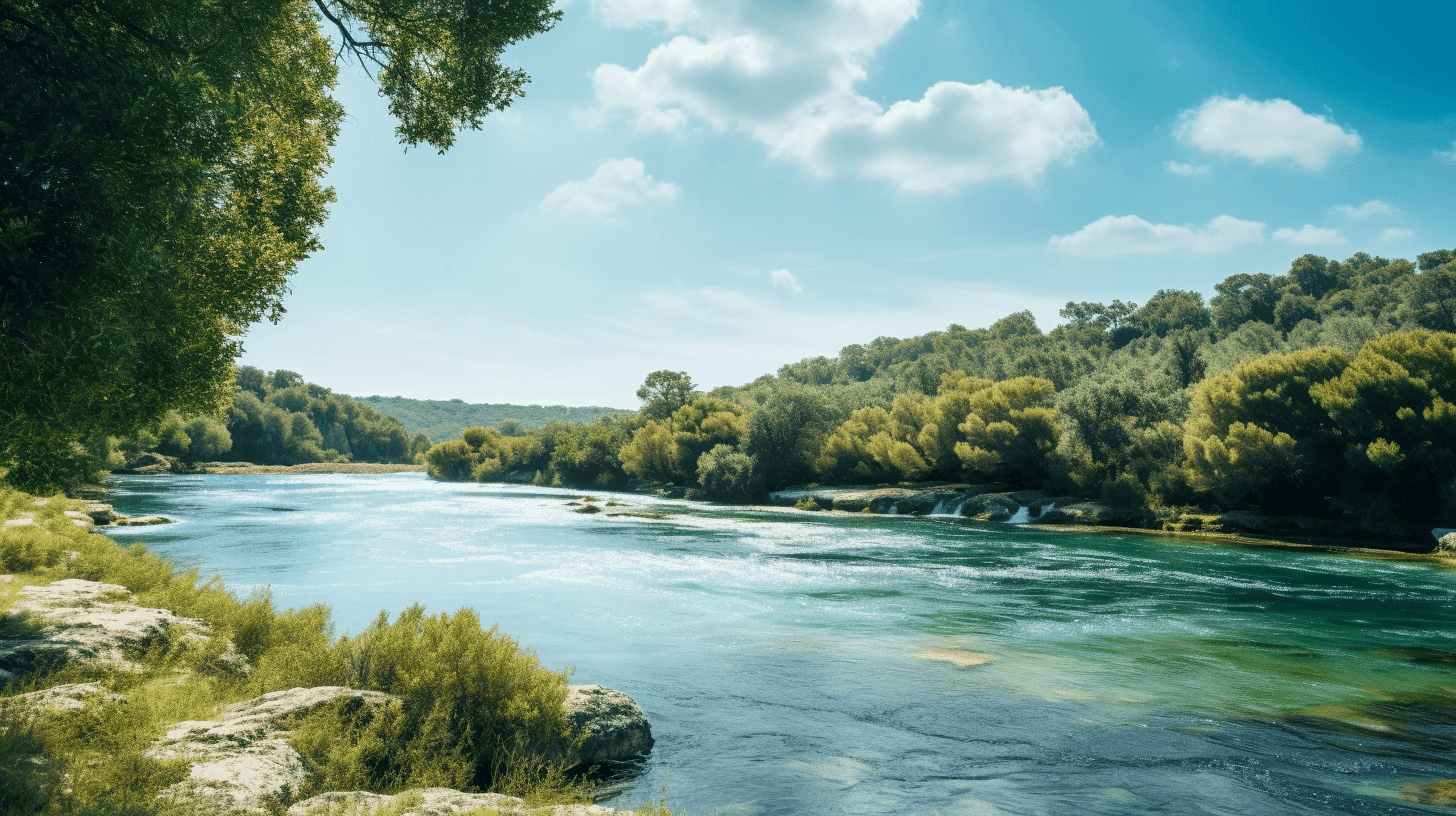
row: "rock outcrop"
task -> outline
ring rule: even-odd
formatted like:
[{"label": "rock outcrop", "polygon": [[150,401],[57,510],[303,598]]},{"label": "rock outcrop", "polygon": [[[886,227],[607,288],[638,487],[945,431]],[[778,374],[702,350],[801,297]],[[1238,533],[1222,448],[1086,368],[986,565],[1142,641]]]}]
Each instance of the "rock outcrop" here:
[{"label": "rock outcrop", "polygon": [[565,705],[573,732],[581,741],[578,747],[564,759],[568,767],[583,770],[592,766],[640,760],[650,751],[654,743],[650,725],[638,704],[626,694],[596,685],[575,685],[569,687]]},{"label": "rock outcrop", "polygon": [[127,701],[123,695],[107,692],[97,683],[89,682],[62,685],[13,696],[0,701],[0,711],[5,719],[30,719],[50,713],[77,710],[98,702],[120,703]]},{"label": "rock outcrop", "polygon": [[561,805],[531,808],[518,798],[492,793],[471,794],[444,788],[431,788],[408,791],[392,796],[361,792],[339,792],[322,794],[293,804],[286,812],[290,816],[307,816],[315,812],[338,816],[369,816],[385,808],[393,808],[388,812],[402,816],[446,816],[484,811],[496,811],[502,816],[610,816],[631,816],[630,812],[594,805]]},{"label": "rock outcrop", "polygon": [[1456,556],[1456,529],[1442,528],[1437,528],[1432,531],[1432,535],[1436,542],[1433,552],[1439,555],[1452,556]]},{"label": "rock outcrop", "polygon": [[169,788],[165,795],[176,800],[199,803],[216,812],[237,811],[264,812],[265,804],[299,789],[308,778],[308,771],[300,755],[288,742],[288,722],[342,697],[354,697],[368,704],[378,704],[398,698],[380,692],[356,690],[342,687],[315,687],[273,692],[226,708],[220,721],[193,721],[178,723],[143,754],[155,760],[187,759],[191,762],[188,779]]},{"label": "rock outcrop", "polygon": [[176,615],[168,610],[142,607],[130,602],[134,596],[122,586],[78,579],[66,579],[43,586],[25,586],[9,613],[11,633],[0,638],[0,683],[15,675],[45,667],[52,668],[75,662],[97,662],[124,668],[135,668],[125,657],[132,650],[164,645],[180,640],[204,640],[210,628],[205,622]]}]

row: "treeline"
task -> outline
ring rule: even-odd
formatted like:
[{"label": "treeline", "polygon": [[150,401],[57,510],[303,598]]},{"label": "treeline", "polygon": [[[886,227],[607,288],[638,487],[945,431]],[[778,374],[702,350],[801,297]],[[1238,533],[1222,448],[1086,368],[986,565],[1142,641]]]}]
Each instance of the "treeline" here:
[{"label": "treeline", "polygon": [[488,404],[467,403],[462,400],[421,400],[402,397],[368,396],[355,398],[358,402],[399,420],[412,435],[422,433],[434,440],[445,441],[457,438],[469,427],[492,427],[511,419],[527,429],[538,429],[553,421],[588,422],[609,414],[624,412],[620,409],[595,406]]},{"label": "treeline", "polygon": [[642,410],[585,424],[553,423],[538,431],[478,429],[431,449],[425,458],[436,478],[485,481],[530,478],[542,484],[625,486],[634,482],[684,485],[704,497],[741,502],[796,483],[871,484],[946,480],[1001,483],[1090,496],[1150,521],[1179,509],[1248,509],[1339,518],[1364,535],[1404,536],[1456,511],[1456,251],[1420,254],[1416,263],[1357,254],[1342,262],[1311,255],[1298,258],[1285,275],[1237,274],[1219,283],[1209,303],[1197,292],[1162,289],[1145,303],[1067,303],[1064,324],[1044,334],[1028,312],[1016,313],[978,331],[957,326],[905,340],[885,338],[793,364],[743,386],[698,392],[685,372],[655,372],[638,392]]},{"label": "treeline", "polygon": [[431,441],[422,434],[411,435],[400,421],[322,386],[304,381],[299,374],[285,370],[267,372],[245,365],[236,370],[233,403],[220,415],[185,416],[172,411],[158,424],[126,437],[106,437],[88,442],[94,459],[111,469],[120,468],[143,452],[155,452],[190,463],[206,461],[234,461],[273,465],[288,465],[319,462],[408,463],[427,450]]}]

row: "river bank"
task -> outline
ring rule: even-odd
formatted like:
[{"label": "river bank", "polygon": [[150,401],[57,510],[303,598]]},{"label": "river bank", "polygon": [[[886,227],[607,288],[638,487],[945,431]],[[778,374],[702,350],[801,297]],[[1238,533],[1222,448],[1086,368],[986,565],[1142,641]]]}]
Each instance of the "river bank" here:
[{"label": "river bank", "polygon": [[805,486],[771,492],[769,501],[776,506],[790,506],[805,510],[953,518],[1095,532],[1172,535],[1194,541],[1231,542],[1330,549],[1456,556],[1456,537],[1444,538],[1455,531],[1445,528],[1406,530],[1403,537],[1374,539],[1338,519],[1269,514],[1251,510],[1203,513],[1191,508],[1167,508],[1160,513],[1143,507],[1119,508],[1083,497],[1052,495],[1040,490],[1011,490],[1003,484],[933,483],[871,486]]},{"label": "river bank", "polygon": [[695,813],[771,813],[787,816],[912,815],[940,812],[1070,813],[1237,812],[1252,815],[1421,811],[1399,797],[1456,774],[1448,755],[1428,749],[1443,737],[1453,681],[1450,605],[1456,576],[1425,556],[1228,545],[1099,528],[1095,533],[966,519],[726,505],[587,490],[431,481],[420,474],[115,477],[112,498],[122,512],[175,515],[178,525],[114,532],[119,541],[144,540],[179,563],[220,574],[235,588],[272,586],[280,606],[327,601],[342,632],[361,632],[378,610],[426,599],[433,609],[472,605],[537,649],[546,665],[576,664],[578,680],[630,691],[650,719],[657,744],[624,799],[656,794],[667,780],[672,801]]},{"label": "river bank", "polygon": [[[417,606],[391,625],[385,618],[351,638],[334,639],[325,607],[277,610],[265,591],[241,602],[216,581],[198,585],[196,573],[180,573],[166,559],[95,533],[98,524],[125,520],[103,504],[0,492],[0,756],[0,808],[9,813],[193,812],[260,813],[291,805],[290,814],[337,811],[342,796],[358,801],[357,813],[434,813],[490,807],[502,813],[548,812],[554,816],[628,816],[627,812],[586,804],[591,786],[578,775],[590,768],[636,761],[653,746],[650,727],[637,704],[621,693],[595,686],[566,686],[566,674],[547,670],[514,640],[482,627],[472,613],[423,617]],[[519,796],[461,794],[480,773],[469,749],[439,749],[453,740],[427,717],[437,702],[464,708],[463,726],[512,752],[506,764],[486,754],[488,780]],[[464,679],[463,688],[436,679],[406,684],[377,668],[401,660],[415,670],[442,662],[439,677]],[[373,743],[390,755],[388,778],[373,778],[377,762],[349,754]],[[490,709],[512,707],[508,720],[494,721]],[[455,646],[441,653],[439,635],[448,630]],[[348,669],[362,658],[373,674]],[[421,755],[421,739],[438,747]],[[487,688],[492,699],[470,700]]]}]

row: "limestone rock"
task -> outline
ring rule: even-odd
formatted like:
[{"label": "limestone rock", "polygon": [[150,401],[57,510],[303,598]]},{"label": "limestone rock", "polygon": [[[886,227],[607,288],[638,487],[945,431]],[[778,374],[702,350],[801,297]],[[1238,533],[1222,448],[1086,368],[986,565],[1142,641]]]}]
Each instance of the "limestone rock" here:
[{"label": "limestone rock", "polygon": [[265,801],[298,789],[309,775],[301,757],[287,741],[288,721],[342,697],[355,697],[371,705],[398,699],[389,694],[338,687],[315,687],[273,692],[226,708],[221,721],[191,721],[178,723],[144,753],[148,758],[160,760],[181,759],[191,760],[188,779],[169,788],[166,795],[173,799],[200,803],[215,811],[237,810],[263,813]]},{"label": "limestone rock", "polygon": [[160,516],[123,516],[114,520],[111,524],[118,527],[159,525],[172,523],[171,519]]},{"label": "limestone rock", "polygon": [[130,669],[125,652],[184,639],[205,639],[210,627],[203,621],[182,617],[169,610],[141,607],[128,602],[133,596],[124,586],[67,578],[44,586],[24,586],[10,612],[30,624],[28,631],[0,639],[0,680],[44,666],[57,666],[74,662],[97,662]]},{"label": "limestone rock", "polygon": [[62,685],[18,695],[5,699],[0,705],[5,717],[31,718],[39,714],[80,709],[92,702],[123,702],[127,699],[121,694],[105,692],[98,683],[91,682]]},{"label": "limestone rock", "polygon": [[306,816],[315,810],[335,816],[370,816],[384,808],[399,808],[398,816],[448,816],[473,812],[482,809],[498,811],[503,816],[623,816],[631,816],[629,812],[596,805],[561,805],[533,808],[527,807],[521,799],[494,793],[471,794],[445,788],[429,788],[408,791],[392,796],[361,792],[336,792],[323,794],[295,803],[286,812],[288,816]]},{"label": "limestone rock", "polygon": [[1433,535],[1436,539],[1436,544],[1434,552],[1441,555],[1451,555],[1456,556],[1456,530],[1441,528],[1433,530]]},{"label": "limestone rock", "polygon": [[116,521],[119,517],[110,504],[98,502],[90,502],[82,507],[81,512],[85,513],[96,526],[104,526]]},{"label": "limestone rock", "polygon": [[1060,505],[1044,513],[1037,519],[1038,523],[1055,524],[1090,525],[1113,524],[1119,520],[1118,516],[1109,506],[1096,502],[1077,502],[1064,506]]},{"label": "limestone rock", "polygon": [[569,687],[565,704],[574,735],[582,738],[581,745],[566,757],[568,767],[585,769],[597,764],[633,761],[641,758],[650,751],[654,743],[649,724],[639,705],[626,694],[596,685],[575,685]]}]

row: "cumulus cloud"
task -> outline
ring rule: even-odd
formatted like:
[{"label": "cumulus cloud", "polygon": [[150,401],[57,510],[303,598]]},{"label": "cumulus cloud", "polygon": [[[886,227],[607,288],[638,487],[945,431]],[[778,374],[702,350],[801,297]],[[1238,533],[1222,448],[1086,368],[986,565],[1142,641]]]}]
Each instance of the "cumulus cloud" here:
[{"label": "cumulus cloud", "polygon": [[1107,215],[1093,222],[1073,234],[1052,237],[1048,243],[1051,247],[1067,254],[1101,256],[1166,253],[1176,251],[1213,252],[1227,251],[1243,245],[1259,243],[1264,240],[1264,223],[1239,219],[1226,215],[1220,215],[1201,227],[1188,225],[1153,224],[1135,215],[1119,216]]},{"label": "cumulus cloud", "polygon": [[1337,230],[1320,228],[1307,224],[1300,229],[1284,228],[1276,230],[1273,234],[1274,239],[1299,247],[1312,247],[1344,244],[1347,240]]},{"label": "cumulus cloud", "polygon": [[1183,111],[1175,134],[1183,142],[1209,152],[1240,157],[1255,163],[1288,163],[1313,171],[1321,170],[1338,154],[1358,150],[1362,141],[1357,133],[1345,130],[1322,116],[1306,113],[1289,101],[1281,99],[1257,101],[1241,95],[1238,99],[1212,97],[1197,108]]},{"label": "cumulus cloud", "polygon": [[793,274],[788,269],[778,269],[770,272],[770,277],[772,282],[775,287],[784,287],[795,293],[802,293],[803,289]]},{"label": "cumulus cloud", "polygon": [[917,14],[918,0],[813,0],[789,5],[741,0],[597,0],[596,9],[606,22],[621,25],[661,24],[677,35],[652,50],[641,66],[631,69],[610,63],[597,67],[593,80],[599,107],[631,116],[643,128],[678,130],[699,121],[718,131],[743,132],[766,147],[773,156],[799,163],[822,177],[845,173],[886,180],[909,192],[949,192],[999,178],[1033,183],[1054,163],[1069,163],[1099,140],[1090,116],[1065,89],[1010,88],[988,81],[973,85],[957,82],[936,82],[917,100],[896,101],[887,108],[855,91],[876,51]]},{"label": "cumulus cloud", "polygon": [[1411,238],[1414,234],[1413,230],[1404,228],[1391,227],[1383,230],[1380,234],[1380,241],[1393,241]]},{"label": "cumulus cloud", "polygon": [[648,202],[674,200],[680,193],[680,188],[670,182],[656,182],[645,170],[644,164],[635,157],[603,161],[592,176],[584,180],[564,182],[543,199],[541,206],[562,212],[580,214],[616,221],[622,210],[628,207]]},{"label": "cumulus cloud", "polygon": [[1331,213],[1344,216],[1349,219],[1356,220],[1379,216],[1387,216],[1396,214],[1400,211],[1391,205],[1380,200],[1371,200],[1357,206],[1347,205],[1339,205],[1332,208]]},{"label": "cumulus cloud", "polygon": [[1176,175],[1187,177],[1202,176],[1210,175],[1211,167],[1207,165],[1195,165],[1191,163],[1183,163],[1172,160],[1164,161],[1164,168]]}]

